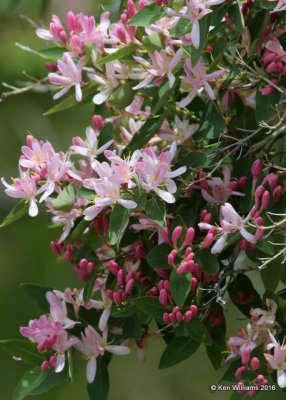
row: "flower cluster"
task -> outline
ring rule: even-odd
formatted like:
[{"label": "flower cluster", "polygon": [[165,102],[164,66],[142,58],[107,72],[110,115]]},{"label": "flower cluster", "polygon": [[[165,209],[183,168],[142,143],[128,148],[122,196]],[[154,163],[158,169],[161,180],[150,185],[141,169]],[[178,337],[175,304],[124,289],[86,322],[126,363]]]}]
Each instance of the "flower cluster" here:
[{"label": "flower cluster", "polygon": [[[159,365],[165,368],[183,360],[203,343],[213,365],[217,368],[223,364],[224,354],[228,350],[227,362],[233,362],[226,375],[236,379],[240,385],[253,385],[258,388],[273,380],[272,372],[277,370],[277,384],[282,388],[286,387],[285,354],[282,333],[286,328],[284,292],[273,293],[280,281],[286,282],[283,267],[285,260],[285,164],[283,160],[285,127],[284,86],[285,64],[285,1],[248,1],[202,0],[169,1],[123,0],[118,20],[113,23],[107,10],[97,18],[68,11],[65,24],[53,15],[49,29],[37,28],[36,35],[56,46],[57,62],[53,57],[47,65],[49,82],[56,100],[73,90],[51,113],[77,106],[81,102],[92,102],[94,110],[84,136],[74,136],[66,152],[56,151],[50,141],[41,141],[28,134],[19,159],[19,176],[9,183],[2,177],[6,195],[22,200],[0,226],[4,226],[19,218],[27,211],[34,218],[43,206],[52,217],[53,225],[62,229],[50,247],[59,260],[69,264],[82,283],[81,288],[58,290],[36,289],[48,312],[21,329],[21,334],[30,340],[40,371],[63,374],[75,348],[87,361],[86,374],[89,392],[98,390],[97,365],[101,369],[103,393],[108,393],[107,367],[112,354],[128,354],[135,342],[140,361],[146,359],[146,343],[149,338],[165,338],[167,345]],[[236,336],[226,339],[227,309],[224,305],[230,301],[251,320]],[[260,272],[265,288],[265,306],[252,282]],[[282,246],[278,253],[275,246]]]}]

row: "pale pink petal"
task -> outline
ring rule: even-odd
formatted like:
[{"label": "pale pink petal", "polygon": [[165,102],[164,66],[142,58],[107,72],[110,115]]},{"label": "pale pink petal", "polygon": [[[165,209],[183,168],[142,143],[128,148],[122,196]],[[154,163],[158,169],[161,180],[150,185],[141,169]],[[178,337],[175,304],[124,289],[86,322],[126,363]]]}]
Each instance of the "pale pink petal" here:
[{"label": "pale pink petal", "polygon": [[86,369],[86,377],[89,384],[90,382],[90,384],[94,381],[96,374],[97,365],[97,361],[95,357],[93,358],[92,358],[88,361]]}]

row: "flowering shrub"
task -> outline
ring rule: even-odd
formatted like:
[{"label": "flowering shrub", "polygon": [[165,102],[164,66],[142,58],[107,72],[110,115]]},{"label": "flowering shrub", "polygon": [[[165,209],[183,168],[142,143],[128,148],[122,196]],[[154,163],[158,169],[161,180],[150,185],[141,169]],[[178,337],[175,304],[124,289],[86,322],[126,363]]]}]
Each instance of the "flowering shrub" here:
[{"label": "flowering shrub", "polygon": [[[28,134],[19,159],[19,176],[10,183],[1,178],[7,195],[21,200],[1,224],[2,228],[27,213],[35,218],[43,207],[52,215],[52,222],[62,230],[50,246],[57,257],[64,259],[79,277],[79,287],[60,290],[28,284],[23,286],[40,306],[44,314],[19,330],[27,340],[4,340],[0,346],[34,367],[24,377],[14,393],[15,399],[41,393],[71,377],[72,350],[80,351],[86,360],[86,380],[90,399],[106,399],[109,393],[108,366],[113,354],[127,356],[135,343],[140,361],[145,360],[147,340],[157,337],[167,342],[158,367],[168,368],[190,357],[201,346],[206,346],[207,355],[214,368],[226,367],[222,382],[239,382],[239,394],[255,395],[267,382],[286,388],[286,351],[283,332],[286,328],[286,295],[279,285],[286,282],[284,264],[286,255],[285,238],[286,206],[284,188],[286,166],[284,157],[286,48],[285,1],[258,0],[252,1],[202,0],[168,1],[129,0],[124,3],[118,22],[111,22],[109,12],[104,11],[97,22],[93,16],[68,12],[65,25],[54,14],[49,29],[37,28],[36,35],[51,44],[36,53],[47,60],[48,80],[55,101],[68,94],[45,114],[56,113],[84,102],[94,102],[94,112],[84,138],[76,136],[66,151],[57,151],[49,141],[40,141]],[[226,337],[225,304],[233,302],[250,321],[234,337]],[[265,292],[262,299],[248,276],[262,276]]]}]

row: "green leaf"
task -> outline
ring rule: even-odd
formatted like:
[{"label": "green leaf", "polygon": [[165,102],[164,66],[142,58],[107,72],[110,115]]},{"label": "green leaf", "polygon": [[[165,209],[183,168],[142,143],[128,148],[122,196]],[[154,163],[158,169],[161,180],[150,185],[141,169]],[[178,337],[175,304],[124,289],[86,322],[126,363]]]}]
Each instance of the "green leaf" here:
[{"label": "green leaf", "polygon": [[257,291],[255,290],[251,281],[245,274],[239,273],[235,278],[228,286],[228,291],[231,299],[238,309],[249,318],[251,308],[261,307],[261,300],[259,295]]},{"label": "green leaf", "polygon": [[48,302],[46,298],[46,293],[53,290],[52,288],[35,284],[27,283],[22,283],[21,285],[24,289],[26,293],[30,296],[44,313],[48,313],[50,309],[49,303]]},{"label": "green leaf", "polygon": [[[77,101],[74,94],[71,94],[53,107],[44,113],[43,116],[49,116],[56,113],[69,109],[78,105],[79,105],[83,104],[78,102]],[[83,88],[83,94],[84,102],[86,102],[90,100],[90,96],[95,93],[95,87],[94,85],[90,85]]]},{"label": "green leaf", "polygon": [[129,317],[136,313],[137,311],[137,307],[135,306],[129,306],[114,312],[112,315],[112,317],[117,318],[122,318]]},{"label": "green leaf", "polygon": [[78,195],[81,197],[85,198],[87,200],[94,200],[95,196],[95,191],[94,191],[83,187],[78,190]]},{"label": "green leaf", "polygon": [[202,166],[206,163],[207,159],[206,154],[203,152],[195,151],[191,151],[188,155],[180,160],[176,166],[177,167],[183,166],[187,166],[189,168],[196,169]]},{"label": "green leaf", "polygon": [[70,211],[72,208],[75,202],[76,198],[76,188],[74,184],[70,183],[70,184],[66,186],[53,202],[53,208],[57,210]]},{"label": "green leaf", "polygon": [[163,10],[162,7],[158,6],[154,4],[150,4],[150,5],[143,7],[128,23],[129,26],[147,26],[155,22],[159,19],[163,17],[165,15]]},{"label": "green leaf", "polygon": [[97,277],[95,274],[93,277],[89,279],[88,283],[85,285],[83,295],[84,304],[88,303],[88,302],[91,298],[93,294],[94,287],[95,281]]},{"label": "green leaf", "polygon": [[183,306],[188,295],[190,291],[191,287],[190,279],[191,275],[187,274],[178,274],[175,269],[171,272],[170,281],[170,290],[173,298],[175,302],[179,307],[183,307]]},{"label": "green leaf", "polygon": [[113,139],[113,127],[111,123],[106,123],[103,128],[101,132],[100,133],[98,140],[98,147],[100,147],[102,146],[109,141]]},{"label": "green leaf", "polygon": [[119,60],[131,54],[133,54],[138,47],[137,45],[132,44],[123,47],[116,51],[104,57],[97,62],[98,65],[103,65],[110,62],[115,60]]},{"label": "green leaf", "polygon": [[137,308],[143,312],[151,316],[160,321],[162,321],[162,316],[165,311],[166,313],[166,307],[162,306],[159,302],[158,297],[147,296],[146,297],[142,297],[134,298],[134,302]]},{"label": "green leaf", "polygon": [[265,289],[269,289],[273,291],[276,290],[277,287],[281,278],[283,272],[285,268],[286,267],[282,264],[274,261],[270,263],[264,268],[260,271],[261,277],[264,284]]},{"label": "green leaf", "polygon": [[19,43],[15,43],[16,46],[25,51],[38,56],[47,60],[56,61],[58,61],[62,56],[64,52],[64,49],[58,47],[45,49],[38,51],[30,48],[30,47],[23,45]]},{"label": "green leaf", "polygon": [[222,352],[215,346],[214,345],[210,346],[207,345],[206,348],[206,352],[208,357],[212,364],[215,370],[220,368],[223,356],[222,357]]},{"label": "green leaf", "polygon": [[109,385],[110,387],[109,380],[108,366],[111,360],[112,356],[110,353],[106,352],[103,356],[97,358],[97,367],[96,376],[93,382],[87,385],[87,389],[90,400],[108,400]]},{"label": "green leaf", "polygon": [[137,314],[132,314],[129,318],[125,319],[123,327],[123,338],[128,339],[133,338],[139,340],[142,336],[141,322],[139,319]]},{"label": "green leaf", "polygon": [[184,337],[174,337],[169,343],[165,349],[161,357],[160,361],[159,368],[162,369],[168,368],[177,364],[185,360],[191,356],[200,347],[200,343],[190,338]]},{"label": "green leaf", "polygon": [[191,53],[192,58],[191,56],[192,67],[194,68],[199,60],[201,56],[203,50],[207,42],[209,29],[210,27],[211,17],[212,16],[208,15],[203,18],[199,20],[200,32],[200,45],[198,49],[192,48]]},{"label": "green leaf", "polygon": [[69,381],[69,369],[68,364],[67,362],[63,371],[59,373],[55,373],[54,370],[49,370],[44,373],[44,378],[40,385],[35,388],[30,394],[31,395],[38,395],[44,393],[48,391],[56,386],[63,384],[67,384]]},{"label": "green leaf", "polygon": [[34,365],[38,365],[43,359],[38,353],[36,348],[36,344],[26,340],[18,339],[8,339],[6,340],[0,340],[0,347],[5,351],[15,357],[20,359],[27,364]]},{"label": "green leaf", "polygon": [[264,122],[262,121],[267,122],[276,113],[275,109],[275,105],[278,104],[281,95],[275,88],[273,91],[270,95],[265,96],[261,94],[260,89],[262,86],[258,87],[257,86],[256,95],[256,117],[257,123]]},{"label": "green leaf", "polygon": [[262,239],[257,242],[256,247],[263,252],[271,256],[274,255],[275,252],[274,247],[267,239]]},{"label": "green leaf", "polygon": [[109,234],[111,245],[119,244],[121,240],[128,223],[131,212],[130,210],[125,208],[119,204],[116,204],[113,209],[110,217]]},{"label": "green leaf", "polygon": [[77,238],[81,236],[81,235],[86,229],[89,226],[90,222],[91,221],[81,220],[72,231],[68,238],[68,240],[70,243],[74,242]]},{"label": "green leaf", "polygon": [[15,207],[13,207],[13,208],[6,217],[5,217],[0,226],[0,228],[5,227],[15,222],[21,218],[26,214],[27,214],[29,208],[29,204],[27,203],[23,200],[19,201]]},{"label": "green leaf", "polygon": [[148,118],[144,124],[138,132],[136,132],[131,141],[125,149],[123,153],[125,155],[132,153],[139,148],[142,148],[158,131],[162,124],[165,117],[166,116],[164,112],[158,112],[159,115],[152,116]]},{"label": "green leaf", "polygon": [[28,396],[29,395],[37,388],[41,385],[45,378],[45,373],[41,371],[40,367],[38,366],[24,374],[14,391],[12,396],[12,400],[21,400]]},{"label": "green leaf", "polygon": [[238,32],[241,34],[243,33],[245,25],[244,22],[244,18],[242,14],[241,7],[242,6],[238,3],[240,2],[237,2],[231,6],[228,10],[228,14],[230,15],[231,19],[232,22],[236,32]]},{"label": "green leaf", "polygon": [[223,133],[225,125],[225,122],[220,112],[216,109],[215,105],[211,102],[209,102],[204,116],[204,120],[203,124],[198,131],[194,134],[193,138],[196,140],[200,140],[205,138],[210,139],[216,139]]},{"label": "green leaf", "polygon": [[194,317],[192,320],[187,323],[184,324],[185,329],[186,333],[190,335],[191,338],[201,343],[203,343],[209,346],[212,344],[212,339],[208,331],[208,330],[204,324],[198,317]]},{"label": "green leaf", "polygon": [[219,270],[219,264],[218,260],[216,256],[212,255],[209,249],[205,249],[201,250],[202,249],[197,249],[195,258],[197,263],[199,264],[202,271],[206,273],[211,275],[217,273]]},{"label": "green leaf", "polygon": [[126,82],[118,87],[112,94],[109,98],[108,102],[111,106],[116,108],[118,109],[122,109],[128,106],[132,101],[134,97],[135,93],[132,88],[133,84],[132,82]]},{"label": "green leaf", "polygon": [[57,61],[62,58],[63,54],[65,50],[62,48],[57,47],[53,48],[50,48],[41,50],[38,52],[39,56],[45,59],[53,61]]},{"label": "green leaf", "polygon": [[147,261],[149,265],[153,268],[168,269],[170,268],[168,264],[168,256],[171,250],[171,249],[166,243],[162,243],[150,251],[147,257]]},{"label": "green leaf", "polygon": [[166,219],[165,221],[166,215],[166,211],[165,202],[160,199],[157,197],[153,197],[153,198],[147,201],[146,208],[146,213],[148,217],[162,227],[166,226]]}]

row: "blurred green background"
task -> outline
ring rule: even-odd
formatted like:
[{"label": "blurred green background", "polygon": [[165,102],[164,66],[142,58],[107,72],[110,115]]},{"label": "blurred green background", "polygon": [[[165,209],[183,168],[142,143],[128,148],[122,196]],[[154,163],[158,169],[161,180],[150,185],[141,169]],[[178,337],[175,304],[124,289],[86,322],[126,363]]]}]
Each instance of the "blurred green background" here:
[{"label": "blurred green background", "polygon": [[[20,287],[20,282],[30,282],[42,284],[60,289],[67,287],[75,287],[80,284],[69,266],[55,262],[55,258],[50,250],[49,242],[57,237],[58,232],[46,228],[50,220],[49,216],[42,215],[35,219],[25,217],[16,224],[0,230],[1,277],[0,282],[0,312],[1,318],[0,339],[19,337],[19,327],[27,324],[30,319],[39,317],[39,311]],[[207,358],[203,347],[189,360],[167,370],[159,371],[158,364],[164,345],[160,339],[148,342],[149,348],[146,364],[141,364],[137,361],[135,347],[131,355],[126,357],[115,357],[111,365],[111,389],[110,400],[180,400],[195,399],[206,400],[211,399],[218,400],[229,399],[232,394],[220,392],[213,394],[208,391],[208,386],[217,382],[223,374],[222,370],[214,371]],[[54,104],[50,94],[27,93],[17,96],[11,96],[0,103],[0,176],[5,176],[7,180],[12,176],[17,176],[17,161],[28,130],[39,139],[49,139],[58,150],[65,150],[74,135],[83,135],[92,115],[92,105],[82,106],[75,111],[68,111],[49,117],[43,117],[43,113]],[[45,43],[37,38],[32,27],[19,15],[25,15],[39,23],[43,22],[48,23],[52,14],[57,14],[63,18],[67,11],[84,12],[95,14],[103,3],[108,5],[107,1],[102,2],[94,0],[47,1],[37,0],[0,0],[0,29],[1,41],[0,64],[0,81],[17,86],[17,81],[25,79],[23,72],[38,78],[46,76],[47,72],[43,65],[43,60],[20,50],[13,44],[17,42],[39,49],[44,47]],[[4,353],[0,352],[0,400],[10,400],[13,389],[26,369],[25,365],[15,361]],[[85,362],[79,358],[76,367],[76,381],[72,383],[41,396],[35,396],[32,398],[61,400],[78,398],[82,400],[88,399],[85,389]],[[226,311],[230,328],[229,333],[234,333],[238,326],[245,323],[233,308],[227,304]],[[0,190],[0,215],[1,221],[16,202],[7,196]],[[120,2],[109,1],[114,15]],[[266,392],[264,398],[270,398]],[[277,392],[275,398],[280,399]],[[8,90],[2,87],[1,91]]]}]

